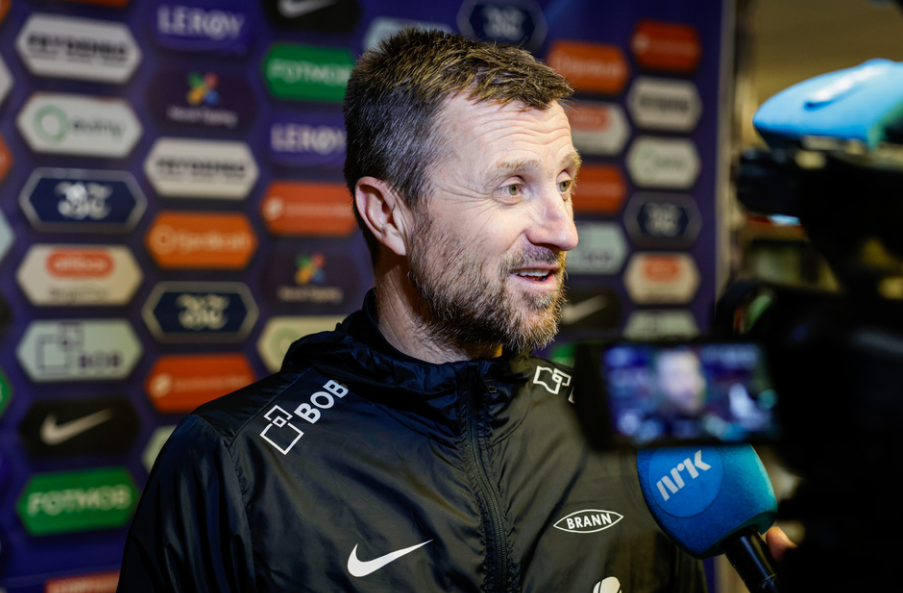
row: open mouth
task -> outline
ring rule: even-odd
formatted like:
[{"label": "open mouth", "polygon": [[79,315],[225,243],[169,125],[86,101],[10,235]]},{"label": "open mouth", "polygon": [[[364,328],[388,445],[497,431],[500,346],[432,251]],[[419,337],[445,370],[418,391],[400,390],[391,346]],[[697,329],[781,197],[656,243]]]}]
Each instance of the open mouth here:
[{"label": "open mouth", "polygon": [[532,281],[539,282],[543,282],[553,274],[553,271],[540,269],[523,269],[515,272],[516,276]]}]

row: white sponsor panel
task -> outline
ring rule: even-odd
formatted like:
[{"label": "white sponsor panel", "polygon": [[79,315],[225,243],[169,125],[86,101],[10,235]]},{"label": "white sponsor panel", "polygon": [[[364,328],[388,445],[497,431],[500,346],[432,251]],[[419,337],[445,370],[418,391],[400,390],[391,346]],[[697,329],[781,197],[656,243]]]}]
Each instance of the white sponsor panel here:
[{"label": "white sponsor panel", "polygon": [[160,138],[155,143],[144,163],[144,172],[156,190],[161,196],[175,197],[245,199],[258,178],[259,170],[247,144],[243,142],[233,141],[201,140],[185,138]]},{"label": "white sponsor panel", "polygon": [[572,139],[575,147],[581,154],[588,155],[608,156],[620,154],[629,137],[630,128],[623,110],[618,104],[597,102],[578,101],[566,104],[565,110],[572,129]]},{"label": "white sponsor panel", "polygon": [[627,154],[627,168],[634,183],[639,186],[668,189],[688,189],[695,183],[700,171],[700,162],[698,153],[692,140],[680,138],[662,138],[642,136],[634,141]]},{"label": "white sponsor panel", "polygon": [[257,344],[257,351],[267,368],[272,372],[278,371],[291,344],[302,337],[320,332],[334,330],[337,324],[342,322],[344,316],[278,316],[270,318],[262,331]]},{"label": "white sponsor panel", "polygon": [[2,212],[0,210],[0,262],[4,257],[13,243],[14,239],[14,235],[13,231]]},{"label": "white sponsor panel", "polygon": [[2,104],[13,84],[13,78],[1,56],[0,58],[0,104]]},{"label": "white sponsor panel", "polygon": [[142,134],[142,127],[128,102],[122,99],[58,93],[36,93],[26,103],[16,120],[17,127],[31,148],[36,152],[99,157],[126,157]]},{"label": "white sponsor panel", "polygon": [[692,257],[686,253],[664,252],[647,252],[633,254],[624,273],[624,283],[630,298],[637,304],[681,304],[691,302],[699,286],[699,276],[698,269]]},{"label": "white sponsor panel", "polygon": [[376,17],[373,20],[364,37],[363,45],[365,50],[369,50],[374,48],[383,40],[406,28],[413,28],[421,30],[438,30],[453,33],[451,27],[442,23],[438,23],[405,19],[399,19],[384,17]]},{"label": "white sponsor panel", "polygon": [[131,325],[124,319],[67,319],[63,320],[40,320],[31,322],[16,350],[17,359],[32,380],[36,382],[49,382],[79,380],[116,380],[126,378],[132,371],[142,352],[142,347]]},{"label": "white sponsor panel", "polygon": [[123,23],[33,12],[17,37],[15,48],[32,75],[80,79],[112,83],[124,83],[130,78],[141,59],[141,52],[128,27]]},{"label": "white sponsor panel", "polygon": [[578,246],[568,253],[566,268],[569,274],[616,274],[621,268],[628,252],[628,246],[620,226],[614,223],[606,222],[576,222],[579,239]]},{"label": "white sponsor panel", "polygon": [[40,306],[82,306],[123,305],[129,302],[142,281],[143,275],[129,248],[125,246],[35,244],[30,248],[18,269],[16,276],[18,283],[32,304]]},{"label": "white sponsor panel", "polygon": [[633,340],[645,340],[661,338],[691,338],[699,335],[699,328],[691,311],[683,310],[675,310],[661,309],[659,310],[644,310],[634,311],[628,318],[623,333],[626,338]]},{"label": "white sponsor panel", "polygon": [[687,132],[693,129],[698,122],[702,111],[702,104],[696,86],[691,81],[643,77],[639,77],[633,84],[628,95],[627,104],[633,120],[638,127],[650,129]]}]

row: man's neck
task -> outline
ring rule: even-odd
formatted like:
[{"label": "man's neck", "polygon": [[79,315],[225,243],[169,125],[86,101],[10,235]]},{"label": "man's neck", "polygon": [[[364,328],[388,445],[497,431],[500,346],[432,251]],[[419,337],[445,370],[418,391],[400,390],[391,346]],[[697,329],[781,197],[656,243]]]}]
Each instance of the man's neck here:
[{"label": "man's neck", "polygon": [[501,346],[457,344],[431,331],[425,307],[419,294],[410,284],[403,266],[392,266],[390,270],[376,273],[376,306],[378,318],[377,325],[384,338],[395,348],[408,356],[427,362],[437,364],[500,356],[502,352]]}]

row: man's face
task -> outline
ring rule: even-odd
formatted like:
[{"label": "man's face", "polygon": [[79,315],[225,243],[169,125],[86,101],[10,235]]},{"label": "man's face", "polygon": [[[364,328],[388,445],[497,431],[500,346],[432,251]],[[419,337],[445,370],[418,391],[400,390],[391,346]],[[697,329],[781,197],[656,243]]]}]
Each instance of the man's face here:
[{"label": "man's face", "polygon": [[665,396],[681,411],[687,414],[694,415],[700,412],[704,404],[705,384],[700,362],[696,355],[690,352],[675,352],[661,355],[657,363],[657,367],[660,387]]},{"label": "man's face", "polygon": [[457,96],[449,100],[439,119],[445,147],[430,175],[431,194],[416,207],[410,254],[410,279],[425,302],[431,333],[460,345],[503,346],[519,351],[547,344],[556,332],[564,297],[564,253],[578,244],[571,200],[572,188],[580,162],[572,143],[569,122],[557,102],[545,110],[523,109],[523,105],[476,104]]}]

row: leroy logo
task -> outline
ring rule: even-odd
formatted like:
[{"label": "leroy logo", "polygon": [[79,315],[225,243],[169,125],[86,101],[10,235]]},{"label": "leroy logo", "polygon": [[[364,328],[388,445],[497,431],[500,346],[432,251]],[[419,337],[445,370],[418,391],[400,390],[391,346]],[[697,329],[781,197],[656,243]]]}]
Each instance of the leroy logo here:
[{"label": "leroy logo", "polygon": [[201,6],[199,2],[162,3],[157,8],[154,23],[154,35],[158,43],[163,47],[174,50],[220,54],[243,54],[247,52],[252,40],[252,31],[248,14],[240,2],[218,2],[214,5]]},{"label": "leroy logo", "polygon": [[157,265],[164,269],[229,269],[240,270],[246,267],[257,247],[257,238],[246,215],[237,213],[163,211],[155,218],[145,236],[145,246]]},{"label": "leroy logo", "polygon": [[590,509],[573,512],[555,523],[553,527],[563,531],[574,533],[595,533],[609,528],[613,526],[623,519],[623,515],[616,512],[610,511]]},{"label": "leroy logo", "polygon": [[83,380],[113,380],[124,379],[130,374],[142,353],[142,346],[128,321],[123,319],[70,319],[66,320],[44,320],[32,321],[28,326],[16,350],[18,360],[31,379],[36,382]]},{"label": "leroy logo", "polygon": [[247,337],[257,320],[258,309],[247,286],[241,283],[206,282],[202,283],[182,282],[161,282],[154,288],[142,311],[142,316],[156,339],[162,342],[238,342]]},{"label": "leroy logo", "polygon": [[630,70],[622,50],[619,46],[568,40],[557,40],[552,46],[546,58],[547,64],[567,79],[575,91],[583,91],[595,93],[616,95],[622,91],[630,74]]},{"label": "leroy logo", "polygon": [[106,305],[123,305],[128,303],[142,281],[143,274],[127,246],[93,246],[36,244],[30,247],[16,274],[18,283],[33,304],[42,306],[85,305],[95,306]]},{"label": "leroy logo", "polygon": [[142,134],[142,128],[130,106],[125,100],[112,98],[98,98],[79,95],[56,93],[35,93],[27,102],[17,117],[16,124],[21,134],[32,149],[37,152],[113,158],[126,157]]},{"label": "leroy logo", "polygon": [[31,15],[17,37],[16,48],[20,56],[33,75],[72,78],[113,83],[124,83],[130,78],[141,59],[141,52],[127,26],[121,23],[56,15],[35,13]]},{"label": "leroy logo", "polygon": [[354,66],[354,59],[349,50],[344,49],[288,44],[274,44],[268,51],[263,62],[263,75],[268,90],[273,97],[279,99],[302,100],[340,103],[344,98],[347,81]]},{"label": "leroy logo", "polygon": [[594,214],[614,214],[620,211],[626,196],[627,187],[621,171],[616,165],[587,164],[580,168],[579,181],[573,197],[574,212]]},{"label": "leroy logo", "polygon": [[162,196],[240,199],[246,198],[258,177],[258,167],[246,143],[234,141],[200,140],[184,138],[160,138],[155,143],[144,163],[144,171],[156,191]]},{"label": "leroy logo", "polygon": [[138,499],[138,491],[126,468],[103,468],[40,474],[31,476],[16,503],[16,510],[27,532],[33,536],[40,536],[121,527],[128,523]]},{"label": "leroy logo", "polygon": [[273,121],[270,127],[269,153],[272,160],[277,164],[290,167],[307,166],[320,166],[341,167],[344,163],[346,151],[346,134],[341,114],[293,114],[280,117]]},{"label": "leroy logo", "polygon": [[249,385],[257,379],[246,356],[242,354],[199,354],[197,355],[168,355],[157,358],[144,384],[145,392],[153,406],[161,413],[186,413],[211,400]]},{"label": "leroy logo", "polygon": [[127,232],[133,228],[146,208],[146,198],[131,173],[126,171],[44,168],[38,168],[32,174],[20,194],[20,205],[34,228],[41,231],[54,232]]},{"label": "leroy logo", "polygon": [[253,93],[241,76],[183,69],[158,70],[148,87],[148,105],[153,116],[161,123],[198,129],[209,129],[239,132],[247,128],[256,110],[256,103]]},{"label": "leroy logo", "polygon": [[688,74],[696,70],[702,55],[701,44],[697,30],[691,25],[681,23],[640,20],[630,38],[630,48],[635,60],[642,68]]},{"label": "leroy logo", "polygon": [[271,183],[261,204],[261,214],[267,228],[272,234],[282,235],[348,236],[356,225],[347,188],[341,183],[317,183],[280,181]]}]

